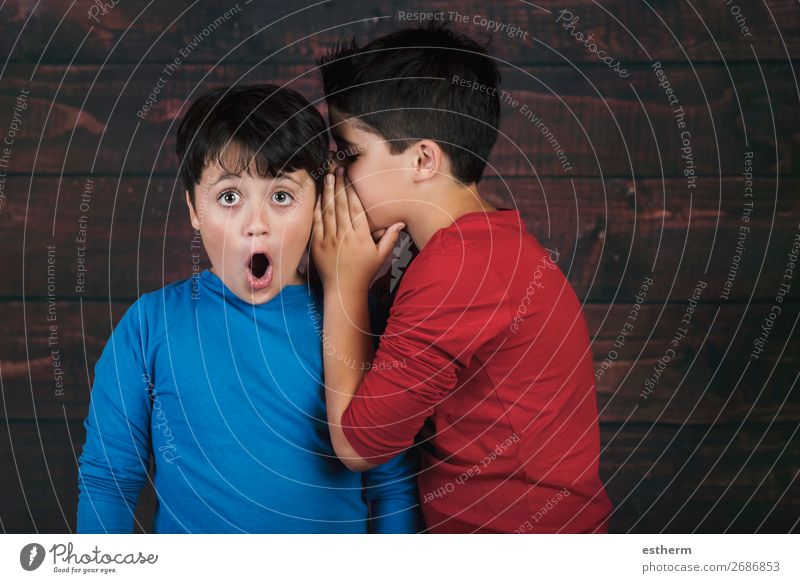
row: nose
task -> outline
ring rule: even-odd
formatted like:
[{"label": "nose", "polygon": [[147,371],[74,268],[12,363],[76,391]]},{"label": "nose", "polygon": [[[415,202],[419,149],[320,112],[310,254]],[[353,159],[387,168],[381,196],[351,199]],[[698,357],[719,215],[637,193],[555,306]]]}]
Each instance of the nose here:
[{"label": "nose", "polygon": [[248,222],[246,226],[246,235],[252,237],[263,236],[269,234],[269,225],[267,205],[259,202],[256,207],[252,211]]}]

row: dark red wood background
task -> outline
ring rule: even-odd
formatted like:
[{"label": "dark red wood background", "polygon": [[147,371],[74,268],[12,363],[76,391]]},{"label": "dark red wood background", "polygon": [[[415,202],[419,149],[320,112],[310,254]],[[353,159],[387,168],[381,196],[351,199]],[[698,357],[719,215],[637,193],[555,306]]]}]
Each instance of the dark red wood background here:
[{"label": "dark red wood background", "polygon": [[[490,51],[500,62],[505,90],[543,119],[565,151],[573,169],[566,173],[541,131],[515,107],[504,105],[502,130],[482,189],[494,203],[519,206],[531,232],[559,254],[559,263],[585,304],[598,371],[607,357],[614,362],[598,381],[602,439],[601,472],[615,506],[611,528],[616,532],[786,532],[797,530],[800,513],[800,400],[796,389],[799,367],[800,267],[784,279],[793,242],[800,233],[800,116],[797,71],[800,48],[800,10],[794,0],[740,1],[735,9],[715,0],[645,2],[574,0],[569,7],[579,19],[568,31],[557,20],[563,3],[414,1],[246,2],[122,2],[90,17],[93,1],[36,3],[9,0],[0,7],[0,120],[1,156],[0,241],[5,265],[0,283],[0,385],[5,423],[0,435],[0,526],[4,532],[69,532],[75,527],[76,471],[94,364],[117,319],[140,294],[191,274],[191,231],[176,178],[175,119],[187,102],[205,88],[236,83],[285,82],[315,100],[321,96],[313,59],[343,35],[367,39],[405,25],[399,12],[435,11],[468,18],[463,29],[485,35],[480,17],[521,27],[523,38],[494,33]],[[698,280],[707,283],[686,335],[649,398],[640,395],[679,327]],[[679,128],[652,64],[658,60],[683,109],[691,141],[696,187],[688,189]],[[614,345],[646,277],[653,278],[634,328],[622,348]],[[588,34],[630,73],[620,78],[569,32]],[[57,389],[47,334],[55,323],[64,377],[63,392]],[[181,58],[145,119],[136,115],[174,58]],[[80,216],[86,215],[85,288],[77,289]],[[781,307],[759,359],[749,356],[774,305]],[[745,224],[745,152],[752,152],[753,207]],[[141,529],[149,529],[154,494],[148,489],[140,505]],[[733,263],[739,266],[727,299],[722,292]],[[776,303],[781,282],[791,286],[782,303]],[[737,252],[741,225],[751,229]]]}]

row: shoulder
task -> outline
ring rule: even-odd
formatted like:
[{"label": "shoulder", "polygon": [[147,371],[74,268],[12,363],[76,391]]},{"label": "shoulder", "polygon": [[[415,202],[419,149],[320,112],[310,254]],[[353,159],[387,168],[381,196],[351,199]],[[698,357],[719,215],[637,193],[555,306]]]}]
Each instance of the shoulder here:
[{"label": "shoulder", "polygon": [[170,283],[159,289],[144,293],[140,297],[134,305],[140,304],[142,310],[146,311],[150,314],[155,315],[166,310],[171,310],[182,304],[189,303],[193,295],[198,284],[190,277]]},{"label": "shoulder", "polygon": [[503,301],[502,292],[507,288],[509,272],[508,259],[513,256],[519,256],[518,243],[513,241],[514,237],[506,232],[495,233],[493,227],[476,225],[475,220],[451,226],[437,233],[414,260],[403,279],[397,298],[410,295],[428,294],[443,301],[447,297],[473,297],[477,295],[497,295],[499,301]]},{"label": "shoulder", "polygon": [[153,303],[157,301],[184,301],[190,299],[194,289],[198,284],[198,278],[190,277],[170,283],[159,289],[144,293],[140,297],[140,301],[144,301],[148,303]]},{"label": "shoulder", "polygon": [[117,326],[126,328],[145,339],[157,336],[161,333],[165,314],[175,314],[179,305],[188,303],[192,294],[192,278],[187,278],[169,284],[159,289],[144,293],[128,307]]},{"label": "shoulder", "polygon": [[442,232],[442,245],[452,253],[461,253],[472,258],[479,258],[484,261],[487,272],[500,273],[511,265],[518,264],[526,259],[532,245],[536,244],[535,240],[527,231],[518,211],[503,210],[487,213],[471,213]]}]

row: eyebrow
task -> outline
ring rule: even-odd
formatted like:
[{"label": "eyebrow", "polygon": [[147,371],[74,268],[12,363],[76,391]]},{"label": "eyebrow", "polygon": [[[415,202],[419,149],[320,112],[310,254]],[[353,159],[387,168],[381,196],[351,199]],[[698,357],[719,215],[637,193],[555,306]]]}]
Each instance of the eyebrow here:
[{"label": "eyebrow", "polygon": [[[235,178],[242,178],[242,174],[230,173],[224,173],[217,178],[211,185],[212,187],[228,179]],[[287,180],[291,181],[295,183],[299,186],[303,186],[301,183],[287,174],[283,173],[280,173],[273,179],[278,180]]]},{"label": "eyebrow", "polygon": [[285,173],[279,173],[275,178],[275,180],[288,180],[295,183],[296,184],[302,188],[303,184],[297,180]]},{"label": "eyebrow", "polygon": [[221,175],[213,182],[211,184],[212,187],[228,179],[233,178],[241,178],[241,174],[229,173],[224,173]]}]

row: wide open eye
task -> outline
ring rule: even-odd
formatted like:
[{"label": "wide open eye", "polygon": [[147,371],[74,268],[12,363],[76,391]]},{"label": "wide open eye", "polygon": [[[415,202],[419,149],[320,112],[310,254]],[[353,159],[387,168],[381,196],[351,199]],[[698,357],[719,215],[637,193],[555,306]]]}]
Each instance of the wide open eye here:
[{"label": "wide open eye", "polygon": [[278,191],[272,194],[272,200],[280,206],[287,206],[291,205],[294,200],[294,198],[291,194],[286,191]]},{"label": "wide open eye", "polygon": [[230,190],[226,190],[219,195],[217,199],[222,206],[229,207],[236,205],[240,200],[241,196],[238,192]]}]

